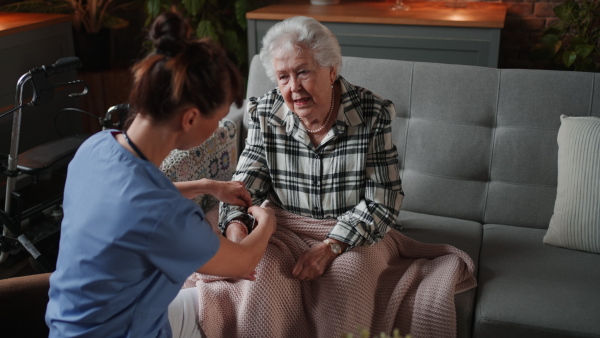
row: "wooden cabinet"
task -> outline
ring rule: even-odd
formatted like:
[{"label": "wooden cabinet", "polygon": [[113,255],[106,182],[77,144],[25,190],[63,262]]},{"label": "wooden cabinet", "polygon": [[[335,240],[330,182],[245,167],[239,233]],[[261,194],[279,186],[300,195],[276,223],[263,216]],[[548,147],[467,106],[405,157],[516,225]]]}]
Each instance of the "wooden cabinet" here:
[{"label": "wooden cabinet", "polygon": [[[18,79],[33,68],[53,64],[60,58],[74,55],[71,22],[70,16],[66,15],[30,13],[18,13],[0,12],[0,113],[13,108],[15,103],[15,91]],[[58,99],[63,93],[56,93],[57,100],[51,105],[40,107],[25,107],[22,114],[21,133],[19,148],[21,152],[40,144],[53,140],[63,135],[67,135],[82,131],[80,114],[69,112],[58,113],[62,107],[77,107],[79,104],[77,99]],[[12,121],[12,115],[0,119],[0,153],[8,153],[11,139]],[[70,71],[51,77],[51,83],[71,81],[76,79],[76,71]],[[29,102],[32,94],[32,86],[30,82],[24,88],[24,102]]]},{"label": "wooden cabinet", "polygon": [[406,2],[411,8],[407,11],[391,11],[392,2],[342,1],[340,5],[320,6],[310,5],[308,1],[302,2],[287,2],[268,6],[247,13],[249,58],[260,52],[262,37],[275,23],[288,17],[300,15],[313,17],[328,27],[338,38],[344,56],[349,56],[485,66],[497,68],[501,28],[505,25],[506,5],[501,3],[468,2],[466,7],[446,7],[443,1]]},{"label": "wooden cabinet", "polygon": [[17,81],[21,76],[32,68],[47,64],[51,64],[62,57],[74,55],[70,16],[66,15],[27,13],[18,13],[0,12],[0,74],[2,74],[2,81],[0,81],[0,107],[14,104],[14,92]]}]

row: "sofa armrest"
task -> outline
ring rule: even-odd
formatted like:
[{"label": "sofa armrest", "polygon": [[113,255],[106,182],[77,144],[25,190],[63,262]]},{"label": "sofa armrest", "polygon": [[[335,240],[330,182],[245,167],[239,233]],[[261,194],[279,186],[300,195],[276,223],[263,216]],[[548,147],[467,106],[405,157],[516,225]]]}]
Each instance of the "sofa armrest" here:
[{"label": "sofa armrest", "polygon": [[50,273],[39,274],[26,276],[9,278],[0,280],[0,326],[3,337],[47,337],[49,332],[48,328],[45,323],[45,314],[48,301],[49,281]]}]

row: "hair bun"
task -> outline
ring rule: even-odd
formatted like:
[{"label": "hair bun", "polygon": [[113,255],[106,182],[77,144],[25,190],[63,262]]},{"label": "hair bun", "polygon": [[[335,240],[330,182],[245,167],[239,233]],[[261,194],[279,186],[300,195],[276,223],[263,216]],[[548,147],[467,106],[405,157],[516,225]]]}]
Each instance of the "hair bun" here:
[{"label": "hair bun", "polygon": [[191,32],[191,28],[187,22],[178,14],[173,12],[168,12],[160,15],[154,22],[150,30],[150,38],[152,41],[157,53],[164,54],[168,56],[174,56],[180,53],[187,44],[190,38]]}]

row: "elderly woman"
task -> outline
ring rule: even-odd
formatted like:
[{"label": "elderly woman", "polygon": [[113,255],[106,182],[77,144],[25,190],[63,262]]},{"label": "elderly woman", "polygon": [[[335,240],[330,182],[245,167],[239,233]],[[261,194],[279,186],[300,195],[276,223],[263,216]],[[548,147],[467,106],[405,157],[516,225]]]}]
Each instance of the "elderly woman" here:
[{"label": "elderly woman", "polygon": [[[321,276],[336,257],[356,246],[378,242],[396,222],[403,196],[399,174],[397,151],[392,141],[390,124],[395,114],[394,104],[366,90],[348,83],[340,74],[342,63],[341,49],[334,35],[316,20],[306,17],[293,17],[275,25],[265,36],[260,56],[267,73],[277,84],[278,88],[257,99],[253,98],[248,106],[250,122],[247,144],[241,156],[234,180],[243,181],[251,193],[255,205],[267,199],[284,209],[302,216],[318,219],[335,219],[336,223],[321,243],[311,246],[299,259],[292,272],[295,277],[304,280],[316,279]],[[241,208],[231,205],[223,205],[220,224],[227,237],[235,241],[243,240],[249,230],[240,220]]]},{"label": "elderly woman", "polygon": [[[294,16],[275,25],[265,35],[260,56],[268,75],[277,83],[277,88],[258,98],[251,98],[248,105],[249,131],[233,180],[244,182],[251,195],[253,204],[275,209],[278,226],[256,271],[255,280],[225,280],[198,274],[189,277],[185,287],[196,286],[199,294],[198,314],[200,326],[209,337],[338,337],[344,333],[358,333],[361,328],[391,334],[393,328],[422,337],[452,336],[454,321],[454,292],[473,287],[472,266],[463,266],[468,257],[445,246],[426,246],[411,240],[394,230],[403,197],[396,146],[392,143],[391,123],[396,111],[391,102],[346,81],[340,74],[342,64],[341,49],[334,35],[315,19]],[[235,243],[252,233],[253,223],[242,207],[222,203],[217,221],[216,212],[207,216],[214,228]],[[449,265],[418,258],[434,258],[450,256]],[[449,281],[442,286],[435,284],[440,280]],[[449,279],[447,271],[457,272]]]}]

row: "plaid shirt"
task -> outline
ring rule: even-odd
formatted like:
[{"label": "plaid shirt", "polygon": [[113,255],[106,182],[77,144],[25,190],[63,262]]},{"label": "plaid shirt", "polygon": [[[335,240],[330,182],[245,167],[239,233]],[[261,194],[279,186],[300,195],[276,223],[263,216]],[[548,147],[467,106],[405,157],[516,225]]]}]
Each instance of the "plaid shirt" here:
[{"label": "plaid shirt", "polygon": [[[288,109],[278,89],[274,89],[260,98],[251,98],[248,104],[249,124],[245,148],[242,153],[233,180],[244,182],[252,197],[254,205],[259,205],[266,199],[291,212],[316,219],[337,218],[337,223],[327,237],[350,243],[350,248],[361,244],[372,244],[380,240],[391,227],[395,227],[403,196],[399,171],[397,150],[392,141],[391,122],[396,112],[393,103],[350,83],[340,77],[342,92],[340,108],[336,123],[317,147],[313,146],[308,134],[296,115]],[[220,216],[220,226],[223,231],[228,222],[244,213],[244,208],[221,203]]]}]

